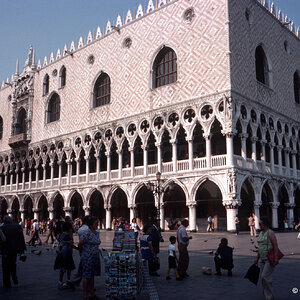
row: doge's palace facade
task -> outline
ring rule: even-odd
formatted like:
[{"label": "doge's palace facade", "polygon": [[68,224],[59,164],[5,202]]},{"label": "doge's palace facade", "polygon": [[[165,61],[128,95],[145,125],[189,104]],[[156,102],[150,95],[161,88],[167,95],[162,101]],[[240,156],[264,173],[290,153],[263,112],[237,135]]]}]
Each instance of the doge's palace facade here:
[{"label": "doge's palace facade", "polygon": [[[112,219],[118,217],[137,218],[141,225],[156,217],[159,209],[161,229],[172,229],[175,223],[182,218],[189,218],[191,231],[206,230],[207,216],[212,215],[216,230],[235,230],[234,218],[239,215],[242,229],[247,229],[247,217],[254,212],[257,228],[259,216],[267,216],[275,229],[283,227],[283,220],[287,218],[290,228],[300,217],[300,30],[268,0],[156,0],[149,0],[145,6],[139,5],[135,11],[131,11],[80,39],[37,62],[33,47],[29,48],[28,57],[21,72],[17,61],[16,73],[0,87],[0,215],[10,214],[15,218],[59,218],[68,214],[74,218],[89,214],[97,216],[103,228],[112,229]],[[157,183],[156,175],[161,172],[161,193],[152,193],[147,187],[147,182]]]}]

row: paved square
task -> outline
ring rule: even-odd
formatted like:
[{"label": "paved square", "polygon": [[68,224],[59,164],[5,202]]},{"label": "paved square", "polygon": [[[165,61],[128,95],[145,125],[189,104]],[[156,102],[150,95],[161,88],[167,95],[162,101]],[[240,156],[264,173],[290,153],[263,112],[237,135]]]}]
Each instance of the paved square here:
[{"label": "paved square", "polygon": [[[167,265],[167,249],[169,236],[176,232],[163,233],[165,242],[161,244],[161,251],[160,255],[161,263],[160,277],[154,277],[153,280],[161,300],[191,300],[206,299],[210,300],[221,299],[244,299],[263,299],[261,284],[256,286],[243,278],[249,266],[253,263],[256,253],[253,252],[255,244],[251,243],[249,234],[243,233],[237,236],[227,233],[194,233],[189,247],[190,259],[189,278],[179,282],[175,280],[175,275],[172,280],[166,281],[165,277]],[[1,282],[0,300],[73,300],[82,299],[82,288],[78,287],[75,291],[69,290],[61,290],[57,289],[58,271],[53,271],[56,250],[46,245],[27,248],[27,259],[25,263],[18,261],[17,269],[19,280],[19,285],[9,290],[2,289],[2,271],[0,277]],[[276,300],[300,299],[300,292],[293,294],[292,288],[297,287],[300,291],[300,280],[298,275],[300,267],[300,242],[297,238],[297,232],[276,233],[280,248],[285,255],[276,268],[273,278],[273,283]],[[234,262],[233,277],[227,277],[225,271],[222,277],[202,275],[202,266],[212,266],[214,273],[213,255],[208,252],[216,249],[222,236],[228,237],[230,247],[234,247]],[[104,273],[102,260],[102,276],[96,279],[96,293],[101,299],[105,299]],[[113,232],[101,231],[102,248],[110,249],[113,237]],[[42,250],[42,254],[39,256],[31,253],[32,248]],[[74,250],[74,259],[77,267],[79,259],[78,253]],[[143,300],[148,298],[145,291],[138,297]],[[75,243],[78,237],[75,236]]]}]

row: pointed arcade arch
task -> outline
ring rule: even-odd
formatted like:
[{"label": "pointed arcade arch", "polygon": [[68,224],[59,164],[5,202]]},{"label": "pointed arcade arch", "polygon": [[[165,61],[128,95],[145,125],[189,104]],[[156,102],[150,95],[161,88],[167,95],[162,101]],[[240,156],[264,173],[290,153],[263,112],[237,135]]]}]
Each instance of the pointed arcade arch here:
[{"label": "pointed arcade arch", "polygon": [[90,211],[90,215],[96,217],[100,222],[100,228],[104,228],[105,221],[104,223],[105,217],[104,200],[102,195],[98,190],[94,190],[91,195],[89,201]]},{"label": "pointed arcade arch", "polygon": [[220,189],[217,184],[207,179],[198,187],[195,200],[197,201],[197,222],[199,231],[205,231],[207,226],[207,220],[208,216],[212,216],[214,220],[214,230],[226,230],[227,228],[226,214],[226,210],[222,203],[222,194]]},{"label": "pointed arcade arch", "polygon": [[121,188],[117,188],[113,193],[111,199],[111,204],[112,218],[117,218],[121,217],[126,219],[129,220],[129,212],[127,195],[125,193]]},{"label": "pointed arcade arch", "polygon": [[248,230],[250,229],[248,225],[248,219],[250,216],[254,211],[254,206],[255,196],[254,191],[252,185],[248,179],[246,179],[242,185],[241,190],[241,206],[239,206],[238,212],[240,223],[240,230]]}]

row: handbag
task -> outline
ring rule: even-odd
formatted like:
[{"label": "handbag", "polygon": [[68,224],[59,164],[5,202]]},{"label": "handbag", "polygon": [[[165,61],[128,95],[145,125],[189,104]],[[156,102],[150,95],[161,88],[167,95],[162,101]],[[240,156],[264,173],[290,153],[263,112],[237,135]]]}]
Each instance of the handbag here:
[{"label": "handbag", "polygon": [[[268,260],[270,264],[271,265],[275,265],[275,255],[274,246],[272,249],[268,250],[267,257],[268,255]],[[277,258],[278,262],[284,255],[279,249],[278,247]],[[269,233],[268,231],[267,244],[267,249],[268,249]]]},{"label": "handbag", "polygon": [[248,279],[248,280],[256,285],[257,285],[259,279],[260,269],[256,264],[252,264],[254,265],[251,265],[246,274],[244,277],[244,278]]},{"label": "handbag", "polygon": [[300,233],[299,231],[297,238],[300,239]]}]

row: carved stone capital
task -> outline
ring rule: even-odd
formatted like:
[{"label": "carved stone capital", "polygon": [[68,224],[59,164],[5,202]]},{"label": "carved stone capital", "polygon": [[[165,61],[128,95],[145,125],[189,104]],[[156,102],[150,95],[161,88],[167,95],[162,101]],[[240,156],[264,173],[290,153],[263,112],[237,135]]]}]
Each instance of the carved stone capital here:
[{"label": "carved stone capital", "polygon": [[111,205],[109,204],[105,204],[104,206],[105,210],[111,210]]},{"label": "carved stone capital", "polygon": [[286,203],[283,205],[289,209],[294,209],[296,206],[296,204],[294,203]]},{"label": "carved stone capital", "polygon": [[197,206],[197,202],[195,201],[191,202],[190,202],[186,205],[190,208],[195,208]]},{"label": "carved stone capital", "polygon": [[239,202],[242,202],[238,199],[236,199],[232,198],[234,199],[224,200],[223,201],[223,206],[224,204],[225,208],[230,209],[238,209],[238,207],[239,207],[241,203]]},{"label": "carved stone capital", "polygon": [[281,202],[270,202],[270,203],[272,207],[272,208],[277,209],[279,207],[280,203]]},{"label": "carved stone capital", "polygon": [[72,210],[71,207],[63,207],[63,209],[64,211],[69,213],[73,211]]}]

